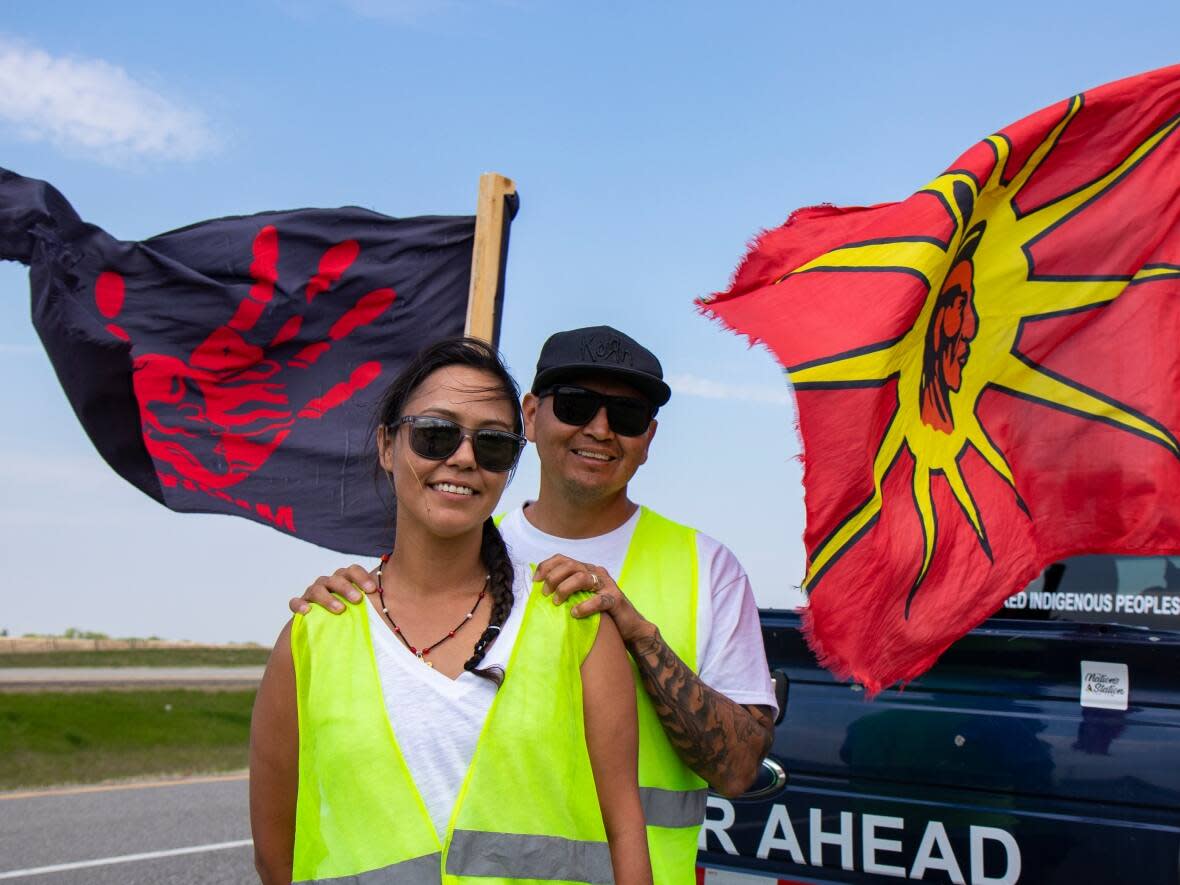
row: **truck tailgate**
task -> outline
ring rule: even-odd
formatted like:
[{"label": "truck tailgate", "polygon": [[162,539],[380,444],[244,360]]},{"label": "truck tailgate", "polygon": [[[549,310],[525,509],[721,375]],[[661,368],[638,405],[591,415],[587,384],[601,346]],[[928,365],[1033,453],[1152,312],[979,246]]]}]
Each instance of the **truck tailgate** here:
[{"label": "truck tailgate", "polygon": [[[725,885],[725,876],[756,873],[769,881],[824,882],[910,880],[977,883],[1180,882],[1180,638],[1173,634],[1072,624],[991,622],[956,643],[930,672],[901,691],[890,690],[868,703],[859,687],[838,682],[816,665],[801,636],[797,614],[777,612],[762,614],[770,666],[790,676],[790,700],[770,757],[789,773],[789,784],[776,788],[768,767],[759,795],[733,800],[711,796],[700,858],[716,885]],[[1080,706],[1081,661],[1126,664],[1130,690],[1126,711]]]}]

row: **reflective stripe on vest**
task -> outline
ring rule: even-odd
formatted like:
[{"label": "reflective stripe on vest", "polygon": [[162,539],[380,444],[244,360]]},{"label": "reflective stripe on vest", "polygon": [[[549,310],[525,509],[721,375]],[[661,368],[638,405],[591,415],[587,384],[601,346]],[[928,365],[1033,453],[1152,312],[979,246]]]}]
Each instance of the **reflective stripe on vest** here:
[{"label": "reflective stripe on vest", "polygon": [[661,789],[650,787],[640,787],[640,795],[646,822],[649,826],[670,828],[683,827],[699,827],[705,818],[707,795],[707,789],[686,791]]},{"label": "reflective stripe on vest", "polygon": [[572,620],[566,608],[553,606],[534,585],[501,686],[486,719],[451,818],[446,839],[440,841],[396,741],[385,709],[364,604],[348,605],[339,617],[317,610],[295,619],[290,636],[297,683],[300,749],[293,878],[297,882],[407,885],[431,882],[490,885],[522,879],[549,879],[591,885],[611,881],[610,855],[586,745],[580,667],[597,635],[598,619]]},{"label": "reflective stripe on vest", "polygon": [[396,863],[382,868],[353,875],[323,879],[297,881],[292,885],[420,885],[424,882],[435,882],[441,880],[441,851],[432,854]]},{"label": "reflective stripe on vest", "polygon": [[606,843],[578,841],[551,836],[523,835],[462,830],[456,830],[453,834],[447,857],[447,873],[460,876],[516,878],[565,881],[571,879],[596,885],[610,885],[614,879],[609,848]]},{"label": "reflective stripe on vest", "polygon": [[[636,669],[640,743],[639,779],[648,829],[648,838],[655,883],[662,885],[694,882],[698,833],[704,819],[707,783],[682,761],[668,737]],[[621,588],[643,617],[657,625],[662,639],[690,669],[697,671],[698,556],[696,531],[667,519],[643,507],[618,581]]]}]

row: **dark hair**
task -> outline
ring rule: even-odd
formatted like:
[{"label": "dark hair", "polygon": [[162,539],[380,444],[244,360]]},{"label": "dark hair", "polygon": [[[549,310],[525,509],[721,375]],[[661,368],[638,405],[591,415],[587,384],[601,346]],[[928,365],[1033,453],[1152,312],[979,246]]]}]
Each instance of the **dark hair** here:
[{"label": "dark hair", "polygon": [[[521,411],[519,387],[505,366],[497,351],[483,340],[464,337],[455,337],[441,340],[423,349],[406,365],[385,391],[376,413],[376,427],[387,427],[402,417],[405,404],[420,384],[431,374],[439,369],[451,366],[466,366],[483,371],[494,377],[495,381],[482,391],[494,397],[502,397],[512,405],[515,433],[523,434],[523,416]],[[513,607],[514,570],[505,544],[491,517],[484,522],[480,558],[487,572],[492,609],[488,626],[475,643],[473,654],[464,664],[464,668],[499,685],[504,677],[498,668],[478,669],[488,649],[498,636]]]}]

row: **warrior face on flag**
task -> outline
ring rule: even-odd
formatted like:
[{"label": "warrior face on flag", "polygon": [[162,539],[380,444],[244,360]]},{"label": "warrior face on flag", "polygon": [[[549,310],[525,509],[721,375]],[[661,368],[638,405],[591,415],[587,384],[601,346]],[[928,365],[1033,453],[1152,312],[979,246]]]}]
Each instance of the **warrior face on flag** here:
[{"label": "warrior face on flag", "polygon": [[796,393],[805,452],[809,605],[804,622],[822,661],[874,689],[921,673],[953,639],[980,621],[1050,562],[1082,552],[1169,553],[1180,544],[1180,410],[1173,392],[1180,383],[1179,309],[1180,260],[1180,68],[1170,68],[1099,88],[1043,110],[985,139],[907,201],[862,209],[806,208],[756,242],[728,290],[702,305],[711,315],[769,346],[787,368]]},{"label": "warrior face on flag", "polygon": [[982,222],[974,233],[966,238],[945,281],[934,305],[925,344],[921,385],[921,420],[929,426],[950,433],[954,427],[949,400],[950,394],[960,390],[971,344],[977,334],[979,318],[974,306],[973,266],[971,258],[986,224]]}]

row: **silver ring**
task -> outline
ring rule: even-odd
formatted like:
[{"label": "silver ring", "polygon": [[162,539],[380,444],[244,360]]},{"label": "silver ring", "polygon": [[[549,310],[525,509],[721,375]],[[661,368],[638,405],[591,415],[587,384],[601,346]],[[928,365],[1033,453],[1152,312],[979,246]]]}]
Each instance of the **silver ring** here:
[{"label": "silver ring", "polygon": [[600,581],[598,577],[595,573],[589,573],[592,581],[592,588],[596,591],[600,585]]}]

